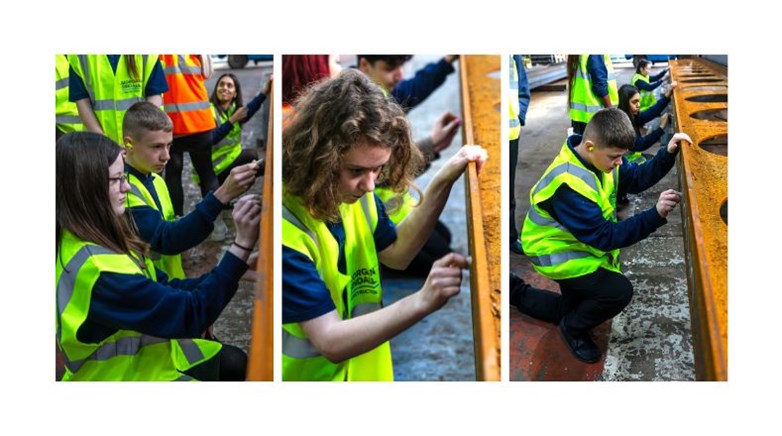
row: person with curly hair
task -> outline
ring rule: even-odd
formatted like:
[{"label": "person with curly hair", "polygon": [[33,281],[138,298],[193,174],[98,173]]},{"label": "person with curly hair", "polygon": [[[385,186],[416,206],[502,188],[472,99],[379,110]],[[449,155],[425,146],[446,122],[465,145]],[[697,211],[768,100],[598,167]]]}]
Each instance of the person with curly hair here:
[{"label": "person with curly hair", "polygon": [[422,194],[419,202],[405,220],[396,226],[389,218],[384,205],[374,192],[376,183],[382,182],[397,193],[406,191],[423,163],[423,157],[412,141],[409,124],[401,107],[385,97],[381,89],[358,71],[346,70],[334,79],[321,82],[303,93],[295,104],[296,116],[283,133],[283,380],[394,380],[389,340],[447,303],[460,289],[462,269],[468,267],[467,258],[451,252],[435,262],[423,287],[418,291],[387,307],[383,307],[379,263],[394,269],[404,269],[418,252],[435,225],[455,181],[473,160],[480,169],[488,156],[481,146],[466,145],[441,168]]}]

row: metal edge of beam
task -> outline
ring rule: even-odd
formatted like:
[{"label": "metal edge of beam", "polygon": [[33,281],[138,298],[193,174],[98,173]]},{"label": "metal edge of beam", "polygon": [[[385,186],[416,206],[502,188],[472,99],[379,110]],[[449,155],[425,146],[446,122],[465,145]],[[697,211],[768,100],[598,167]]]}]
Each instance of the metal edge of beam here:
[{"label": "metal edge of beam", "polygon": [[274,95],[272,82],[269,98],[270,106],[269,123],[267,137],[266,159],[264,168],[263,193],[258,257],[256,266],[257,276],[255,291],[251,341],[248,356],[247,380],[256,381],[273,381],[274,375],[273,352],[274,337],[273,333],[274,311],[273,273],[274,269],[273,255],[274,251],[273,234],[274,225],[273,218],[274,214],[273,183],[274,177],[273,166],[274,132],[273,128],[274,112]]},{"label": "metal edge of beam", "polygon": [[[490,293],[491,289],[488,271],[488,259],[483,228],[483,220],[481,211],[480,188],[477,173],[477,167],[475,163],[469,162],[465,178],[465,186],[469,249],[472,259],[470,267],[470,276],[476,379],[483,381],[487,380],[500,381],[499,360],[496,350],[491,340],[484,340],[494,333],[491,299]],[[463,117],[463,143],[472,144],[475,138],[472,122],[472,105],[471,105],[468,68],[465,55],[461,55],[459,63],[460,71],[462,113]]]},{"label": "metal edge of beam", "polygon": [[[692,159],[689,146],[682,146],[680,154],[679,165],[679,176],[683,194],[683,222],[685,239],[685,258],[690,300],[691,329],[694,340],[694,354],[697,379],[709,381],[727,381],[727,352],[723,349],[716,306],[713,295],[709,265],[700,258],[705,255],[706,251],[698,206],[695,200],[695,184],[686,162]],[[680,101],[680,94],[678,87],[674,92],[674,113],[677,127],[681,125],[680,120],[688,115],[681,112],[686,105],[686,101]]]}]

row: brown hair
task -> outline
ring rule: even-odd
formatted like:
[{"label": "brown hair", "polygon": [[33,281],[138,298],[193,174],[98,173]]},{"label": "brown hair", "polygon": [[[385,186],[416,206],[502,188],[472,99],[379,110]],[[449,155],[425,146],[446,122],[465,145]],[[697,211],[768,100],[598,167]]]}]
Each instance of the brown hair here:
[{"label": "brown hair", "polygon": [[598,148],[615,147],[628,150],[634,145],[635,139],[635,133],[630,119],[624,111],[614,107],[599,110],[590,120],[585,129],[583,137],[584,140],[590,140],[595,143]]},{"label": "brown hair", "polygon": [[[63,235],[66,230],[72,233],[81,240],[92,242],[118,253],[133,254],[140,260],[147,251],[149,245],[140,240],[130,214],[127,210],[124,216],[117,216],[111,204],[109,193],[109,178],[108,169],[116,160],[120,153],[120,147],[111,139],[103,135],[91,132],[71,132],[61,137],[56,144],[56,248],[59,256]],[[138,262],[140,267],[145,268],[144,262]]]},{"label": "brown hair", "polygon": [[136,55],[124,54],[126,55],[122,55],[125,61],[126,67],[131,77],[136,80],[142,80],[139,69],[139,66],[136,61]]},{"label": "brown hair", "polygon": [[169,132],[173,131],[173,124],[168,115],[157,106],[147,101],[141,101],[133,104],[126,112],[123,119],[123,134],[138,139],[145,131],[162,131]]},{"label": "brown hair", "polygon": [[380,88],[358,70],[345,70],[336,78],[319,82],[303,92],[295,104],[296,116],[283,133],[283,184],[286,193],[300,197],[311,215],[317,219],[335,222],[339,220],[338,210],[339,204],[338,180],[343,156],[355,145],[360,143],[391,149],[391,157],[383,169],[377,181],[397,193],[404,192],[413,182],[415,175],[423,164],[423,156],[412,141],[409,124],[401,107],[386,98]]},{"label": "brown hair", "polygon": [[580,55],[568,55],[566,68],[567,74],[568,100],[566,108],[569,110],[572,98],[573,90],[575,79],[576,73],[579,67],[580,59]]}]

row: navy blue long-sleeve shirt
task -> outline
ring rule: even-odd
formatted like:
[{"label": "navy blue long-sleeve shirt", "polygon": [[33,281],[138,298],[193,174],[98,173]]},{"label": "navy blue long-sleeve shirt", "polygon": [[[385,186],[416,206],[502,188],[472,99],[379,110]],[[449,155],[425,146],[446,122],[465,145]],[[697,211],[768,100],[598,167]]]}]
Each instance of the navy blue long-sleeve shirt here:
[{"label": "navy blue long-sleeve shirt", "polygon": [[[638,152],[645,151],[660,139],[664,133],[664,129],[657,127],[646,135],[640,135],[636,129],[636,138],[631,151]],[[637,120],[637,124],[641,126],[660,116],[667,106],[671,98],[663,96],[655,104],[646,110],[639,113]]]},{"label": "navy blue long-sleeve shirt", "polygon": [[190,213],[174,221],[166,221],[161,212],[160,200],[153,184],[153,176],[142,174],[130,165],[125,164],[126,172],[137,177],[151,194],[158,208],[157,210],[149,206],[136,206],[129,209],[132,214],[142,240],[150,244],[152,250],[158,253],[168,255],[178,254],[196,246],[205,240],[213,230],[214,222],[225,206],[210,192],[195,207]]},{"label": "navy blue long-sleeve shirt", "polygon": [[587,62],[587,69],[590,79],[593,93],[598,99],[608,95],[608,71],[604,59],[604,55],[589,55]]},{"label": "navy blue long-sleeve shirt", "polygon": [[[266,94],[260,93],[247,104],[247,116],[239,122],[242,125],[250,119],[259,110],[266,99]],[[218,144],[233,128],[234,123],[227,121],[212,131],[212,145]]]},{"label": "navy blue long-sleeve shirt", "polygon": [[394,86],[390,93],[396,101],[402,107],[405,112],[408,112],[421,103],[444,82],[448,75],[455,71],[452,65],[443,58],[436,63],[429,63],[423,68],[416,72],[415,77],[401,81]]},{"label": "navy blue long-sleeve shirt", "polygon": [[[553,218],[567,229],[581,242],[604,251],[608,251],[629,246],[643,239],[668,221],[661,217],[654,206],[628,219],[618,222],[613,222],[605,219],[599,206],[563,184],[550,199],[540,204]],[[669,154],[666,147],[662,147],[654,158],[640,165],[633,164],[624,159],[619,172],[619,195],[626,193],[640,193],[652,186],[665,176],[675,163],[676,153]],[[595,173],[600,181],[604,181],[604,174],[583,160],[574,149],[574,153],[588,169]],[[572,149],[581,142],[581,135],[574,135],[568,138],[568,146]]]},{"label": "navy blue long-sleeve shirt", "polygon": [[513,61],[515,62],[518,75],[518,90],[519,112],[518,118],[522,126],[525,126],[526,114],[527,113],[530,101],[530,90],[527,76],[522,57],[522,55],[513,55]]},{"label": "navy blue long-sleeve shirt", "polygon": [[99,342],[120,329],[130,330],[162,338],[197,338],[207,327],[215,322],[238,288],[238,282],[248,267],[246,263],[228,251],[214,270],[197,278],[169,280],[161,270],[156,270],[158,281],[136,274],[101,273],[93,286],[88,317],[77,334],[80,341],[88,343]]}]

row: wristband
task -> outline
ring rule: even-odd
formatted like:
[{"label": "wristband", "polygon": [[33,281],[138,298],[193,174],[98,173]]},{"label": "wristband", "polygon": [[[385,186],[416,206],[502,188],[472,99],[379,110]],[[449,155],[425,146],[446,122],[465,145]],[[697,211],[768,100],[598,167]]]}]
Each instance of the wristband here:
[{"label": "wristband", "polygon": [[251,252],[254,250],[251,248],[246,247],[242,245],[241,245],[235,241],[234,240],[233,245],[237,246],[237,247],[249,252]]}]

